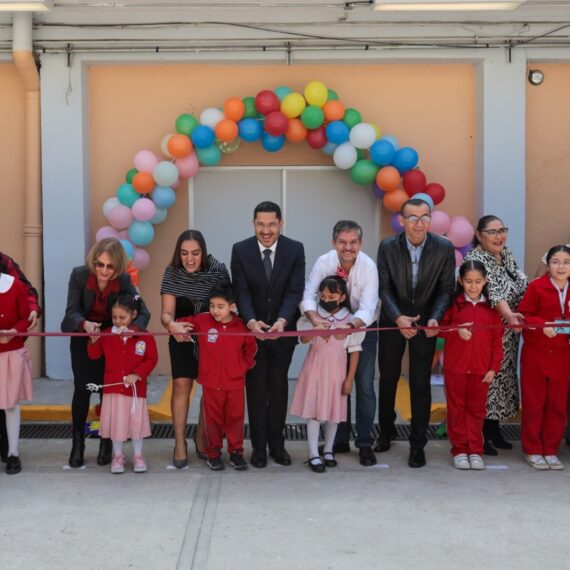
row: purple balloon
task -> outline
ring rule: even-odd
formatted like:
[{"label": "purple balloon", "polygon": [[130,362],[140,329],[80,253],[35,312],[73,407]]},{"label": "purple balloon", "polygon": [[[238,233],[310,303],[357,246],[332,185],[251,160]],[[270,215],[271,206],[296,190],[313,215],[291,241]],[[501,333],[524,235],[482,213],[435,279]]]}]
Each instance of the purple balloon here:
[{"label": "purple balloon", "polygon": [[110,238],[118,238],[118,232],[113,227],[109,226],[104,226],[98,229],[95,237],[96,241],[100,241],[101,239]]},{"label": "purple balloon", "polygon": [[402,232],[404,228],[403,227],[400,223],[398,217],[399,219],[399,214],[400,213],[396,212],[391,214],[391,226],[394,232],[398,233]]},{"label": "purple balloon", "polygon": [[372,186],[375,195],[378,199],[382,199],[385,193],[376,183],[375,181]]}]

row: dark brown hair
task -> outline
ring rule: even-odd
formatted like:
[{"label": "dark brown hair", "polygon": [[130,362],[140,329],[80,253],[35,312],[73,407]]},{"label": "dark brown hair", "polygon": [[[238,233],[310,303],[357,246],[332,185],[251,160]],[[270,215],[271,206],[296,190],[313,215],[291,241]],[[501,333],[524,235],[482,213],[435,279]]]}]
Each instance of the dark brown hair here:
[{"label": "dark brown hair", "polygon": [[182,232],[179,236],[177,240],[172,258],[169,265],[178,269],[182,266],[180,250],[183,242],[194,240],[199,244],[202,254],[200,271],[207,271],[209,268],[209,263],[205,239],[200,231],[191,229]]},{"label": "dark brown hair", "polygon": [[474,236],[472,242],[473,247],[477,247],[480,243],[479,239],[477,237],[477,232],[481,232],[482,230],[486,229],[489,224],[494,221],[498,221],[503,222],[498,216],[492,215],[485,215],[479,219]]}]

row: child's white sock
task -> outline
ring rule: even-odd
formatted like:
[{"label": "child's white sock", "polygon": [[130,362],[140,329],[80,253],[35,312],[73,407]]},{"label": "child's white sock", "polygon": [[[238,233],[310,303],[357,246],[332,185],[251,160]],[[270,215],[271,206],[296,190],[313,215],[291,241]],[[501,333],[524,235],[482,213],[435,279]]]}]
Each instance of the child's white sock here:
[{"label": "child's white sock", "polygon": [[334,442],[337,430],[338,424],[337,422],[326,421],[325,426],[325,434],[324,453],[332,454]]},{"label": "child's white sock", "polygon": [[320,423],[318,420],[310,419],[307,423],[307,434],[309,449],[309,454],[311,458],[315,457],[319,457],[318,448],[318,444]]},{"label": "child's white sock", "polygon": [[133,438],[132,442],[134,454],[136,456],[142,456],[143,439],[139,439],[135,440]]},{"label": "child's white sock", "polygon": [[122,455],[123,443],[122,441],[118,441],[114,440],[112,441],[113,447],[113,453],[115,456]]},{"label": "child's white sock", "polygon": [[18,404],[15,407],[5,410],[6,420],[6,425],[9,448],[8,452],[8,456],[19,456],[19,452],[18,448],[20,428],[20,408]]}]

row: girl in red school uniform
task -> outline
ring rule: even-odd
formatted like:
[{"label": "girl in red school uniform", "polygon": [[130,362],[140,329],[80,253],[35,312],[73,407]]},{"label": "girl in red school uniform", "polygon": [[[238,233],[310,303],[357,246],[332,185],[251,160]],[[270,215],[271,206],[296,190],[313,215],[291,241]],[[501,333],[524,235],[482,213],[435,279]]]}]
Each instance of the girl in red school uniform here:
[{"label": "girl in red school uniform", "polygon": [[113,458],[110,471],[115,474],[124,473],[123,443],[130,438],[133,445],[134,455],[133,460],[134,472],[142,473],[147,471],[147,466],[142,454],[143,438],[151,435],[150,425],[146,399],[147,391],[147,378],[158,362],[156,343],[152,336],[142,336],[122,333],[141,331],[133,323],[141,304],[140,300],[128,294],[122,294],[112,307],[112,315],[113,328],[102,331],[115,333],[111,336],[92,337],[88,347],[88,354],[91,359],[105,358],[104,382],[103,386],[104,394],[101,410],[100,435],[104,438],[111,438],[113,446]]},{"label": "girl in red school uniform", "polygon": [[25,332],[29,326],[30,307],[28,302],[26,288],[22,282],[4,272],[0,272],[0,409],[5,410],[8,446],[6,469],[7,474],[15,474],[21,471],[21,463],[18,449],[20,425],[20,400],[32,400],[32,374],[29,354],[24,345],[24,336],[11,336],[11,333]]},{"label": "girl in red school uniform", "polygon": [[459,269],[458,289],[456,298],[441,322],[442,327],[461,327],[456,330],[443,331],[439,334],[445,338],[443,367],[447,408],[447,433],[452,446],[453,464],[455,468],[464,470],[468,469],[483,470],[485,466],[482,456],[484,444],[482,431],[486,412],[486,402],[489,386],[500,369],[502,357],[502,338],[503,332],[499,315],[489,306],[486,297],[487,272],[482,262],[475,260],[464,262]]},{"label": "girl in red school uniform", "polygon": [[548,273],[531,282],[518,308],[519,312],[524,315],[527,327],[523,331],[524,341],[521,360],[522,414],[522,446],[527,462],[535,469],[552,469],[559,470],[565,468],[557,456],[566,420],[566,408],[570,371],[569,326],[556,326],[556,321],[570,321],[570,248],[563,244],[550,248],[546,258]]}]

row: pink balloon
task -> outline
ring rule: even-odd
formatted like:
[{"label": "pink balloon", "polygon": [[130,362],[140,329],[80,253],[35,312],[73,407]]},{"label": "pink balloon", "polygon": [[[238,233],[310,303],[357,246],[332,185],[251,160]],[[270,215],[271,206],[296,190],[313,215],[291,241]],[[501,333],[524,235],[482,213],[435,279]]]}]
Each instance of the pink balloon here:
[{"label": "pink balloon", "polygon": [[158,163],[158,158],[151,151],[145,150],[141,150],[135,155],[134,160],[134,165],[139,172],[149,172],[151,173]]},{"label": "pink balloon", "polygon": [[128,230],[122,230],[118,232],[118,238],[116,239],[123,240],[129,240],[128,234]]},{"label": "pink balloon", "polygon": [[195,152],[191,152],[188,156],[181,158],[176,159],[175,163],[179,171],[180,177],[185,178],[190,178],[198,172],[199,168],[199,162],[197,156]]},{"label": "pink balloon", "polygon": [[460,267],[463,261],[463,256],[459,250],[455,249],[455,261],[456,267]]},{"label": "pink balloon", "polygon": [[147,268],[150,263],[150,256],[148,252],[144,249],[137,247],[135,247],[134,255],[133,256],[132,261],[135,266],[138,270],[143,270]]},{"label": "pink balloon", "polygon": [[123,230],[129,227],[133,220],[133,216],[130,208],[124,205],[119,205],[112,209],[109,215],[109,223],[114,229],[119,230]]},{"label": "pink balloon", "polygon": [[447,237],[455,247],[460,248],[470,243],[474,235],[474,229],[470,222],[464,216],[456,216],[451,219],[451,224],[447,233]]},{"label": "pink balloon", "polygon": [[96,241],[107,238],[112,238],[121,239],[118,237],[118,233],[112,226],[103,226],[97,231],[95,237]]},{"label": "pink balloon", "polygon": [[136,200],[132,206],[132,212],[133,216],[136,220],[143,221],[148,221],[152,219],[156,213],[156,207],[154,203],[151,199],[145,198],[143,197]]},{"label": "pink balloon", "polygon": [[449,229],[451,224],[451,220],[449,216],[444,211],[440,210],[434,210],[431,215],[432,217],[430,225],[430,231],[438,235],[442,236],[447,233]]},{"label": "pink balloon", "polygon": [[171,188],[175,190],[176,189],[180,186],[181,181],[180,177],[175,183],[170,186]]}]

